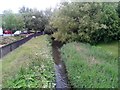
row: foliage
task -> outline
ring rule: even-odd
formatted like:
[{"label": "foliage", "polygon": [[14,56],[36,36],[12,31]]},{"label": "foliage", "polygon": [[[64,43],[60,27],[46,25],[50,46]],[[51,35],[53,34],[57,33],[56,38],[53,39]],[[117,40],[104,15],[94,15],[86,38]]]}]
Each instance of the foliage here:
[{"label": "foliage", "polygon": [[51,66],[50,62],[46,62],[42,59],[38,58],[34,58],[38,60],[33,60],[32,64],[27,68],[21,68],[19,72],[15,75],[15,78],[7,80],[7,82],[5,86],[5,87],[14,88],[55,88],[53,87],[54,85],[54,74],[51,70]]},{"label": "foliage", "polygon": [[[59,40],[64,42],[70,39],[71,38],[71,34],[72,34],[71,30],[74,30],[78,24],[75,23],[75,20],[69,17],[63,16],[62,18],[60,17],[56,17],[56,19],[53,19],[53,23],[50,23],[54,25],[53,26],[54,28],[58,28],[58,32],[55,32],[53,35],[53,37],[56,37],[56,40]],[[63,28],[63,26],[64,26],[64,27]]]},{"label": "foliage", "polygon": [[[8,55],[3,58],[2,57],[2,62],[1,61],[0,63],[2,63],[2,79],[3,88],[27,88],[25,87],[32,88],[37,88],[35,87],[42,88],[51,88],[50,84],[52,84],[54,87],[54,64],[53,59],[51,53],[52,55],[51,49],[52,51],[51,44],[49,42],[49,36],[45,35],[43,36],[41,36],[34,38],[12,52],[8,54]],[[1,67],[0,69],[1,71]]]},{"label": "foliage", "polygon": [[53,13],[51,8],[49,8],[45,10],[44,13],[46,19],[46,23],[44,31],[46,34],[53,34],[54,28],[53,28],[51,24],[50,26],[50,17],[52,16],[52,12]]},{"label": "foliage", "polygon": [[54,29],[51,25],[48,24],[46,25],[45,26],[44,32],[47,34],[52,34]]},{"label": "foliage", "polygon": [[92,44],[95,44],[103,40],[106,42],[113,40],[118,40],[120,32],[119,21],[119,19],[117,11],[117,7],[115,7],[116,3],[98,3],[93,2],[93,3],[72,2],[70,3],[62,3],[59,8],[60,9],[55,10],[51,18],[50,23],[53,27],[54,28],[58,29],[54,31],[53,37],[54,37],[58,40],[62,41],[63,42],[76,40],[77,41],[88,42]]},{"label": "foliage", "polygon": [[[27,7],[22,7],[19,11],[22,15],[24,17],[25,27],[26,28],[29,30],[33,30],[32,29],[35,31],[43,31],[45,28],[46,23],[47,25],[47,17],[45,16],[43,11],[40,11],[36,9],[26,8]],[[34,15],[34,19],[33,17]]]},{"label": "foliage", "polygon": [[13,14],[12,11],[11,11],[7,10],[9,11],[4,11],[3,16],[3,20],[2,18],[3,22],[2,20],[2,25],[4,29],[16,30],[19,29],[17,30],[22,30],[24,26],[24,22],[22,16],[18,14]]},{"label": "foliage", "polygon": [[62,54],[62,60],[64,60],[68,74],[68,79],[69,79],[71,84],[73,87],[74,88],[118,88],[118,64],[117,57],[112,55],[104,50],[104,49],[94,46],[90,46],[89,44],[78,43],[74,42],[75,43],[69,43],[63,46],[61,50]]},{"label": "foliage", "polygon": [[120,19],[120,2],[119,0],[117,10],[119,17]]},{"label": "foliage", "polygon": [[103,10],[101,17],[102,15],[101,21],[100,19],[100,23],[104,24],[105,26],[106,24],[106,28],[103,29],[103,27],[101,31],[103,30],[103,34],[102,35],[103,39],[101,39],[105,41],[105,42],[113,40],[118,40],[119,38],[120,33],[119,20],[120,20],[116,11],[116,8],[115,8],[110,4],[106,5],[103,5],[103,9],[102,12]]}]

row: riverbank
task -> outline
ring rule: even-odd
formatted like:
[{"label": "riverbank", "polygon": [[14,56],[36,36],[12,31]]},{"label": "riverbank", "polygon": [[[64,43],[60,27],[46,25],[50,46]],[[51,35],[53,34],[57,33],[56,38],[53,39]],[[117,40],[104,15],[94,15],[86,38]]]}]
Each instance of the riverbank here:
[{"label": "riverbank", "polygon": [[[68,74],[68,79],[69,79],[71,84],[73,88],[118,88],[118,57],[116,53],[119,50],[115,49],[115,48],[119,48],[115,46],[117,46],[117,42],[114,46],[114,44],[110,45],[104,44],[96,46],[92,46],[88,44],[79,43],[75,42],[71,43],[68,43],[63,46],[61,50],[62,58],[64,60]],[[114,48],[110,48],[113,47],[115,47]],[[108,48],[105,48],[106,47]]]},{"label": "riverbank", "polygon": [[33,88],[37,88],[35,87],[42,88],[50,88],[54,86],[54,64],[52,56],[52,54],[51,49],[52,51],[51,44],[49,42],[48,37],[50,36],[44,35],[43,35],[36,38],[34,38],[29,41],[15,50],[4,57],[0,63],[1,64],[2,62],[2,67],[0,69],[2,73],[2,82],[3,88],[26,88],[24,87]]}]

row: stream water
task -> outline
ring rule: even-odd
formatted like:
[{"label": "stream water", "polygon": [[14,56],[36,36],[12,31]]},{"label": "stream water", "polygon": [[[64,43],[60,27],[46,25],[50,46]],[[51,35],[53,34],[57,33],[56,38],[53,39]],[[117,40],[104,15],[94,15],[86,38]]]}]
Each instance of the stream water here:
[{"label": "stream water", "polygon": [[63,46],[62,45],[60,42],[52,40],[54,41],[52,41],[52,45],[53,49],[52,47],[53,51],[53,56],[55,65],[55,69],[56,81],[56,89],[62,89],[66,90],[70,89],[70,85],[68,81],[67,74],[64,62],[61,60],[61,57],[59,49]]}]

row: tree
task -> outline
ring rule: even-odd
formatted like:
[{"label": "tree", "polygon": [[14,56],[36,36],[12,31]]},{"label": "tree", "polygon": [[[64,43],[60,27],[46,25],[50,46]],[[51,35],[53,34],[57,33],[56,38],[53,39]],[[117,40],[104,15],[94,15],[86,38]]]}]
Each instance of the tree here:
[{"label": "tree", "polygon": [[16,20],[14,14],[13,15],[12,11],[8,10],[10,11],[4,11],[3,16],[3,27],[7,29],[11,29],[15,28]]},{"label": "tree", "polygon": [[16,29],[21,30],[25,27],[24,24],[25,26],[24,19],[21,14],[17,14],[15,15],[16,21]]},{"label": "tree", "polygon": [[[36,9],[32,9],[24,7],[22,7],[19,11],[23,16],[24,17],[25,27],[26,28],[29,30],[34,30],[35,32],[39,31],[43,31],[45,29],[45,25],[47,22],[47,20],[43,12],[44,11],[40,11]],[[36,18],[31,18],[34,16]]]},{"label": "tree", "polygon": [[7,10],[9,11],[4,11],[3,16],[3,21],[2,25],[3,23],[3,28],[13,30],[18,30],[16,29],[21,30],[22,30],[24,26],[24,22],[22,16],[18,14],[13,14],[11,10]]},{"label": "tree", "polygon": [[53,13],[52,9],[50,8],[48,8],[43,12],[45,17],[46,21],[44,32],[47,34],[53,34],[53,31],[56,29],[51,26],[53,25],[50,25],[50,19]]},{"label": "tree", "polygon": [[[120,34],[119,19],[117,12],[115,7],[108,3],[109,4],[103,4],[102,14],[101,18],[102,17],[100,21],[100,23],[101,23],[107,26],[108,27],[104,29],[104,34],[102,35],[103,39],[105,42],[113,40],[118,40]],[[114,6],[114,3],[113,4]]]},{"label": "tree", "polygon": [[120,19],[120,2],[119,0],[117,10],[119,17]]},{"label": "tree", "polygon": [[54,31],[53,35],[56,39],[64,42],[69,41],[77,40],[78,41],[87,42],[93,44],[95,44],[101,41],[103,41],[107,42],[113,40],[118,40],[119,34],[120,33],[119,20],[118,15],[116,11],[116,3],[97,3],[93,2],[89,3],[83,2],[75,3],[77,2],[73,2],[69,3],[61,3],[63,4],[59,6],[61,7],[57,9],[54,13],[51,18],[50,23],[53,27],[54,28],[58,29]]}]

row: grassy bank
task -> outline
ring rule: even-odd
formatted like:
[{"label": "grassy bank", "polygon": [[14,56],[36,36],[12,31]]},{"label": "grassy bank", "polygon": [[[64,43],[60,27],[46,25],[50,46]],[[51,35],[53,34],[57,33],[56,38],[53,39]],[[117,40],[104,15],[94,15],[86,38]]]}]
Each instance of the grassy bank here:
[{"label": "grassy bank", "polygon": [[116,41],[112,42],[106,43],[101,43],[96,46],[98,47],[105,50],[105,51],[109,53],[113,56],[118,57],[118,42]]},{"label": "grassy bank", "polygon": [[[118,61],[117,63],[118,58],[116,56],[116,52],[113,54],[109,53],[108,48],[108,46],[105,50],[104,47],[107,45],[93,46],[88,45],[90,44],[77,43],[73,42],[75,43],[70,43],[63,46],[61,50],[62,54],[62,57],[65,62],[67,71],[68,71],[68,77],[72,86],[75,88],[79,88],[77,87],[83,88],[87,87],[88,88],[111,88],[118,87]],[[109,48],[111,49],[111,47]],[[111,52],[113,51],[109,51]]]},{"label": "grassy bank", "polygon": [[34,38],[29,41],[23,45],[7,55],[7,56],[4,57],[0,63],[1,64],[2,62],[2,81],[3,87],[8,88],[18,88],[22,87],[37,88],[37,87],[42,88],[46,88],[50,87],[49,84],[50,82],[54,82],[54,70],[53,66],[54,66],[53,60],[51,54],[51,44],[49,42],[49,37],[45,35],[46,36],[40,36],[36,38]]}]

